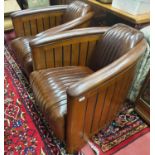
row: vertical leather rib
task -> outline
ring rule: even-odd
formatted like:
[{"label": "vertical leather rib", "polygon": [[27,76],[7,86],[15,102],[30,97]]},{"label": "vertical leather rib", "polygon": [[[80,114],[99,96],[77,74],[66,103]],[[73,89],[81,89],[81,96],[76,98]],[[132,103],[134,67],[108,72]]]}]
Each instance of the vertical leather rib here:
[{"label": "vertical leather rib", "polygon": [[[44,114],[46,118],[50,123],[51,127],[59,138],[63,139],[65,130],[64,127],[65,122],[65,118],[64,118],[67,112],[67,98],[66,89],[72,84],[87,76],[93,72],[90,69],[86,67],[81,67],[70,66],[66,67],[60,67],[43,70],[37,71],[35,71],[31,74],[30,79],[31,85],[33,89],[37,103],[37,104],[41,110]],[[55,122],[59,119],[59,125]],[[59,131],[55,131],[55,128],[59,129],[57,130]]]},{"label": "vertical leather rib", "polygon": [[143,34],[139,31],[133,28],[123,24],[116,24],[106,32],[98,42],[95,50],[93,53],[89,66],[95,71],[100,69],[104,67],[114,61],[118,58],[122,56],[124,54],[130,49],[136,46],[138,42],[140,42],[143,38]]},{"label": "vertical leather rib", "polygon": [[64,15],[63,19],[63,23],[67,22],[82,16],[86,15],[91,9],[89,5],[88,4],[81,1],[76,1],[68,5],[68,7]]}]

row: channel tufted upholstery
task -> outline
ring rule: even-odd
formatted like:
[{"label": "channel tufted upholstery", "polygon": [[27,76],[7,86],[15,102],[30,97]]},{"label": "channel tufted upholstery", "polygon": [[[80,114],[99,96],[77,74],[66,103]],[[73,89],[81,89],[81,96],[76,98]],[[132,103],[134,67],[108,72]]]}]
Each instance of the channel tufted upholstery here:
[{"label": "channel tufted upholstery", "polygon": [[[37,102],[41,110],[45,115],[46,119],[50,122],[51,127],[58,138],[62,139],[60,140],[65,140],[64,137],[65,137],[64,133],[65,127],[65,116],[67,112],[67,98],[66,91],[67,87],[92,73],[90,69],[86,67],[81,67],[73,66],[71,67],[66,67],[52,68],[40,71],[34,71],[31,75],[31,85],[32,85],[35,96],[38,102]],[[52,92],[49,96],[48,92]]]},{"label": "channel tufted upholstery", "polygon": [[144,37],[142,33],[137,33],[137,30],[132,28],[133,27],[128,27],[125,25],[119,24],[114,25],[111,30],[107,32],[103,35],[102,39],[100,39],[92,56],[90,64],[90,68],[94,70],[95,71],[104,67],[120,57],[133,47]]},{"label": "channel tufted upholstery", "polygon": [[75,19],[79,17],[84,16],[89,12],[91,11],[91,9],[90,5],[89,5],[84,2],[80,1],[76,1],[73,3],[69,4],[67,9],[65,13],[63,19],[64,17],[63,21],[64,19],[64,23]]},{"label": "channel tufted upholstery", "polygon": [[29,45],[29,42],[33,39],[35,38],[33,37],[21,37],[19,38],[18,38],[12,41],[12,45],[11,43],[13,49],[15,53],[16,58],[17,58],[19,63],[22,64],[22,68],[23,67],[26,74],[27,75],[28,75],[33,71],[32,64],[32,58],[31,49]]},{"label": "channel tufted upholstery", "polygon": [[31,9],[19,11],[12,14],[12,18],[17,38],[17,39],[13,40],[12,43],[12,48],[14,52],[17,59],[23,68],[28,78],[31,71],[32,73],[33,67],[31,53],[31,49],[29,45],[29,42],[33,40],[33,39],[38,40],[42,38],[47,37],[65,30],[72,29],[80,27],[85,27],[89,26],[89,23],[92,17],[93,17],[93,13],[89,5],[81,1],[75,1],[68,5],[58,5],[49,7],[46,9]]},{"label": "channel tufted upholstery", "polygon": [[[135,72],[136,65],[142,56],[146,48],[146,43],[141,32],[123,24],[117,24],[110,28],[89,28],[66,31],[49,38],[44,38],[41,40],[31,42],[32,52],[34,60],[34,67],[35,71],[31,73],[30,78],[31,85],[35,96],[36,102],[42,112],[45,116],[51,128],[57,137],[66,142],[67,150],[70,153],[76,152],[79,149],[86,143],[85,137],[89,138],[96,133],[102,128],[104,128],[115,118],[121,107],[126,97]],[[46,58],[47,52],[51,59]],[[51,69],[50,66],[56,67]]]}]

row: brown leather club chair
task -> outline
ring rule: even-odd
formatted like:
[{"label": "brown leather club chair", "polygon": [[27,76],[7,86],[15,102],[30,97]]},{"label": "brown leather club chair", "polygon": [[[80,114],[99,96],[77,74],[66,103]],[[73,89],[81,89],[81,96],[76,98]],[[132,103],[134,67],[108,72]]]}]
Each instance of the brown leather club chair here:
[{"label": "brown leather club chair", "polygon": [[81,1],[74,1],[74,2],[68,5],[58,5],[45,8],[41,9],[29,9],[16,12],[12,14],[12,18],[15,31],[16,35],[18,38],[12,41],[12,48],[18,61],[21,65],[28,78],[30,73],[31,73],[33,69],[32,62],[31,49],[29,45],[29,42],[34,39],[37,39],[47,37],[62,31],[77,28],[88,27],[91,19],[93,16],[93,12],[91,11],[91,7],[87,4]]},{"label": "brown leather club chair", "polygon": [[143,34],[139,31],[123,24],[117,24],[110,28],[99,27],[97,28],[85,28],[77,30],[72,30],[60,33],[51,37],[43,38],[39,40],[33,40],[30,44],[32,49],[34,72],[31,73],[30,78],[31,85],[36,99],[36,103],[42,112],[57,137],[66,142],[67,150],[70,153],[75,152],[83,146],[85,142],[84,137],[90,137],[96,133],[101,129],[106,127],[115,117],[118,113],[126,97],[135,72],[136,65],[145,51],[146,47],[146,42],[144,39]]}]

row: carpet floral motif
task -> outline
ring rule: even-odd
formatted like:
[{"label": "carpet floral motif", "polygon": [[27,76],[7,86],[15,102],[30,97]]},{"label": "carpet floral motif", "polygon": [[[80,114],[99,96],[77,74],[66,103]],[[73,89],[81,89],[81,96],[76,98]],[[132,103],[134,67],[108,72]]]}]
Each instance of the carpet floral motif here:
[{"label": "carpet floral motif", "polygon": [[[100,131],[97,135],[93,136],[92,141],[96,144],[101,148],[103,152],[107,152],[109,151],[119,144],[122,143],[130,137],[133,136],[134,141],[137,137],[136,134],[140,133],[139,137],[144,134],[148,132],[149,130],[148,126],[143,122],[135,112],[133,108],[133,105],[129,104],[127,104],[122,110],[119,115],[106,129]],[[112,150],[111,152],[113,152]]]},{"label": "carpet floral motif", "polygon": [[38,144],[38,138],[36,135],[36,131],[29,126],[28,125],[27,120],[29,120],[29,118],[25,116],[25,109],[23,109],[21,102],[20,100],[19,102],[19,97],[18,93],[14,90],[13,89],[13,84],[11,80],[7,71],[6,69],[5,71],[5,77],[4,81],[5,91],[5,120],[4,125],[5,123],[5,129],[4,133],[5,137],[5,150],[7,150],[6,154],[18,154],[18,153],[27,155],[28,154],[34,154],[38,153],[36,150],[36,148]]},{"label": "carpet floral motif", "polygon": [[4,140],[5,148],[5,155],[14,155],[18,154],[23,155],[46,155],[44,154],[52,155],[65,154],[64,144],[55,138],[53,134],[49,130],[45,120],[44,121],[44,116],[41,115],[34,105],[34,98],[30,87],[28,82],[24,76],[16,63],[12,57],[5,48],[4,67],[4,97],[5,103],[4,107],[5,111],[4,118],[5,116],[4,125],[5,125],[4,130],[5,142]]}]

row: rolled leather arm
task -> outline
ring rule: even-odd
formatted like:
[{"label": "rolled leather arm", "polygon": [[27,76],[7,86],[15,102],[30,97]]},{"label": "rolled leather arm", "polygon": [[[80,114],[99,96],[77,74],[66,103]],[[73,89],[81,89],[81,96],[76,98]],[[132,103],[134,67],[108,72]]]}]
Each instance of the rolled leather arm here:
[{"label": "rolled leather arm", "polygon": [[80,17],[71,21],[60,25],[53,28],[47,30],[36,35],[36,37],[46,37],[46,36],[48,37],[59,32],[72,29],[80,27],[82,27],[82,25],[90,21],[90,20],[93,16],[93,14],[95,13],[91,12],[86,15],[82,17]]},{"label": "rolled leather arm", "polygon": [[146,49],[146,41],[144,40],[142,40],[137,46],[129,51],[123,56],[118,59],[111,64],[98,71],[79,81],[70,86],[67,90],[67,94],[72,97],[78,97],[99,87],[105,83],[106,83],[114,78],[120,73],[134,64],[138,61],[145,51]]},{"label": "rolled leather arm", "polygon": [[69,5],[56,5],[54,6],[50,6],[45,8],[33,9],[27,9],[18,11],[11,14],[11,17],[14,18],[18,17],[31,15],[40,13],[44,13],[54,11],[64,11],[67,7]]},{"label": "rolled leather arm", "polygon": [[[51,44],[56,41],[69,38],[83,36],[87,35],[100,34],[105,32],[111,27],[102,27],[98,28],[100,27],[84,28],[83,30],[83,28],[76,30],[72,30],[61,32],[62,31],[65,29],[65,30],[69,29],[66,27],[66,29],[64,27],[58,26],[60,29],[55,28],[51,28],[51,29],[37,35],[36,35],[37,37],[30,42],[30,46],[33,47],[42,46],[46,46],[46,44]],[[69,25],[71,25],[68,23],[72,23],[74,26],[74,22],[76,21],[74,21],[67,23],[66,26]],[[47,31],[50,31],[48,34]],[[63,25],[65,25],[64,23]],[[52,31],[53,30],[55,31]],[[59,32],[61,33],[58,33]]]},{"label": "rolled leather arm", "polygon": [[[85,46],[85,49],[81,48],[81,50],[83,49],[83,53],[85,53],[86,57],[88,53],[88,49],[90,52],[94,49],[96,45],[96,43],[108,28],[91,28],[77,29],[61,32],[58,33],[54,35],[50,34],[51,35],[42,37],[38,37],[30,41],[30,46],[32,50],[33,62],[34,70],[36,70],[48,68],[60,66],[63,64],[67,66],[73,64],[69,63],[72,62],[74,65],[77,64],[77,55],[72,56],[68,58],[68,51],[73,52],[77,49],[73,43],[77,40],[77,44],[75,45],[81,44],[87,42],[85,41],[90,42],[90,46],[91,48],[90,50],[89,46]],[[88,63],[89,59],[89,55],[88,54],[87,60],[83,57],[78,58],[79,62]],[[73,46],[73,49],[67,49],[66,43],[71,46]],[[62,51],[64,54],[64,56],[62,56]],[[54,34],[57,31],[53,31]],[[62,40],[64,40],[63,42],[62,44]],[[55,47],[56,44],[56,49]]]}]

